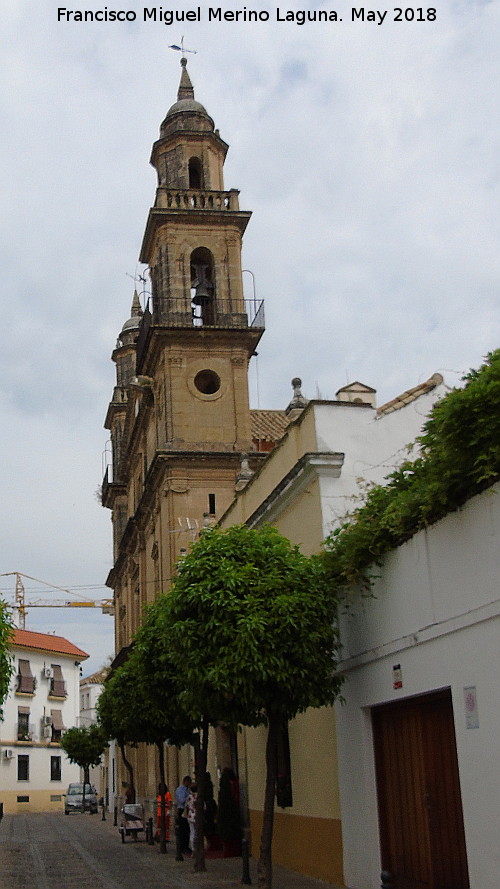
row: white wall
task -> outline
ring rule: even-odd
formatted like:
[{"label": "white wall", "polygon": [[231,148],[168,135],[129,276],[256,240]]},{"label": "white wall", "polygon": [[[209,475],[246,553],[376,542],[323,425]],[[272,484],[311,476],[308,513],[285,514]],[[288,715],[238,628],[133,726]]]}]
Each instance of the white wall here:
[{"label": "white wall", "polygon": [[[419,534],[386,558],[374,587],[374,598],[353,603],[351,613],[342,617],[343,666],[348,677],[343,690],[347,705],[336,707],[346,884],[361,889],[374,889],[380,885],[380,860],[370,710],[375,705],[448,687],[452,694],[470,881],[472,888],[497,889],[500,866],[500,816],[498,802],[500,798],[500,707],[499,658],[500,604],[498,581],[500,574],[500,485],[472,499],[464,508]],[[475,687],[478,701],[479,728],[468,728],[464,700],[464,688]],[[393,665],[401,664],[403,688],[393,689]]]},{"label": "white wall", "polygon": [[[43,736],[42,716],[50,716],[51,710],[60,710],[65,729],[78,724],[79,700],[79,664],[75,664],[74,658],[66,657],[55,652],[41,652],[12,646],[11,650],[14,661],[14,670],[7,699],[4,704],[4,718],[0,725],[0,800],[6,800],[6,811],[12,810],[12,803],[18,795],[31,795],[30,803],[36,808],[45,805],[44,800],[50,800],[50,796],[63,794],[70,782],[79,780],[79,767],[70,763],[62,749]],[[52,664],[61,666],[67,693],[65,700],[50,700],[48,696],[50,681],[42,676],[43,668]],[[16,695],[19,658],[29,661],[32,675],[37,679],[34,696]],[[30,742],[18,742],[18,706],[30,708],[29,722],[32,730]],[[29,781],[17,781],[17,759],[18,755],[29,755]],[[61,781],[50,781],[50,756],[61,756]],[[7,760],[4,754],[5,750],[12,750],[14,756]]]},{"label": "white wall", "polygon": [[421,432],[424,422],[434,403],[449,390],[442,382],[433,389],[391,413],[379,415],[372,407],[328,402],[314,404],[317,446],[318,451],[342,452],[345,456],[340,478],[321,476],[321,498],[323,517],[323,532],[325,537],[336,526],[344,520],[347,513],[351,512],[357,503],[351,499],[357,495],[361,496],[367,483],[382,483],[387,476],[408,457],[413,457],[408,452],[408,445],[412,444]]}]

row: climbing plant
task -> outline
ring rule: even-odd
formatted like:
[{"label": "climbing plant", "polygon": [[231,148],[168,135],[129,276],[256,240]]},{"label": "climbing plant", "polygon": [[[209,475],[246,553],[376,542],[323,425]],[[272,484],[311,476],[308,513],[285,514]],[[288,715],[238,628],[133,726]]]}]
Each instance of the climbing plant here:
[{"label": "climbing plant", "polygon": [[377,485],[369,490],[364,503],[358,507],[343,525],[332,532],[326,540],[324,557],[330,579],[337,590],[355,585],[370,589],[370,566],[378,564],[383,554],[403,543],[419,531],[460,507],[471,497],[500,479],[500,349],[488,355],[483,365],[477,370],[471,370],[463,379],[465,386],[453,390],[435,404],[416,443],[420,454],[413,460],[407,460],[388,477],[386,485]]}]

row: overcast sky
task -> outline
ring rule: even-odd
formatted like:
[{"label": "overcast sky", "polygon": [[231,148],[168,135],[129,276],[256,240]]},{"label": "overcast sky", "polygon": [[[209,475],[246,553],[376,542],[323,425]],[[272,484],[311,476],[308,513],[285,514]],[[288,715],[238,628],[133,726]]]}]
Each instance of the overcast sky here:
[{"label": "overcast sky", "polygon": [[[245,9],[269,13],[268,22],[208,22],[208,6],[201,6],[201,21],[168,26],[143,19],[143,6],[131,0],[120,8],[137,13],[135,22],[58,22],[54,0],[0,0],[0,152],[2,287],[0,370],[1,489],[0,572],[19,571],[97,599],[110,594],[103,585],[112,561],[110,516],[96,501],[106,437],[103,422],[115,377],[110,355],[130,308],[142,234],[157,182],[148,157],[165,112],[176,99],[181,56],[167,47],[182,40],[198,54],[187,54],[196,98],[204,104],[229,147],[224,185],[240,189],[240,208],[254,211],[244,242],[244,267],[254,272],[258,299],[265,299],[267,330],[250,377],[252,406],[284,408],[291,397],[290,378],[301,376],[305,396],[331,398],[348,381],[359,380],[377,389],[380,404],[440,370],[451,385],[500,343],[499,164],[500,2],[439,1],[436,20],[405,22],[395,22],[392,5],[382,24],[352,19],[346,2],[280,6],[280,17],[289,9],[336,11],[340,22],[277,21],[277,7],[256,2]],[[83,673],[97,669],[112,652],[112,619],[95,610],[32,609],[27,628],[60,633],[92,654]],[[46,589],[26,580],[28,595],[51,598]],[[14,579],[2,577],[0,591],[13,595]],[[169,5],[185,12],[198,6]],[[250,296],[251,276],[243,276]],[[246,8],[226,4],[222,11]]]}]

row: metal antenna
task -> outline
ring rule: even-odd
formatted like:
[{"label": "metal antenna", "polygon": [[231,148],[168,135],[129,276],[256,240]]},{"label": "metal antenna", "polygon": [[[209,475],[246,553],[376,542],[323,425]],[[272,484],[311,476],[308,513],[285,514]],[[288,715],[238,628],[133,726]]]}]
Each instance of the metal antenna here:
[{"label": "metal antenna", "polygon": [[183,54],[187,52],[195,54],[197,54],[197,51],[185,48],[183,42],[184,38],[182,35],[180,45],[169,45],[168,49],[169,48],[174,50],[182,52]]}]

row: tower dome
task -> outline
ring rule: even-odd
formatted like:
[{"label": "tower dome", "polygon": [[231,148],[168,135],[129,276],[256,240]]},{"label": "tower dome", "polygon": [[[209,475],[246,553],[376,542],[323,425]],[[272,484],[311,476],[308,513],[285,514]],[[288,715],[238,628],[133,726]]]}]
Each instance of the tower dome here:
[{"label": "tower dome", "polygon": [[181,58],[182,72],[176,102],[170,107],[160,128],[160,133],[162,138],[178,130],[188,130],[192,132],[205,132],[214,130],[214,122],[202,104],[195,100],[193,87],[187,69],[187,58]]},{"label": "tower dome", "polygon": [[131,310],[131,316],[123,325],[119,338],[124,345],[130,341],[134,341],[137,335],[143,313],[140,303],[139,297],[136,290],[134,292]]}]

